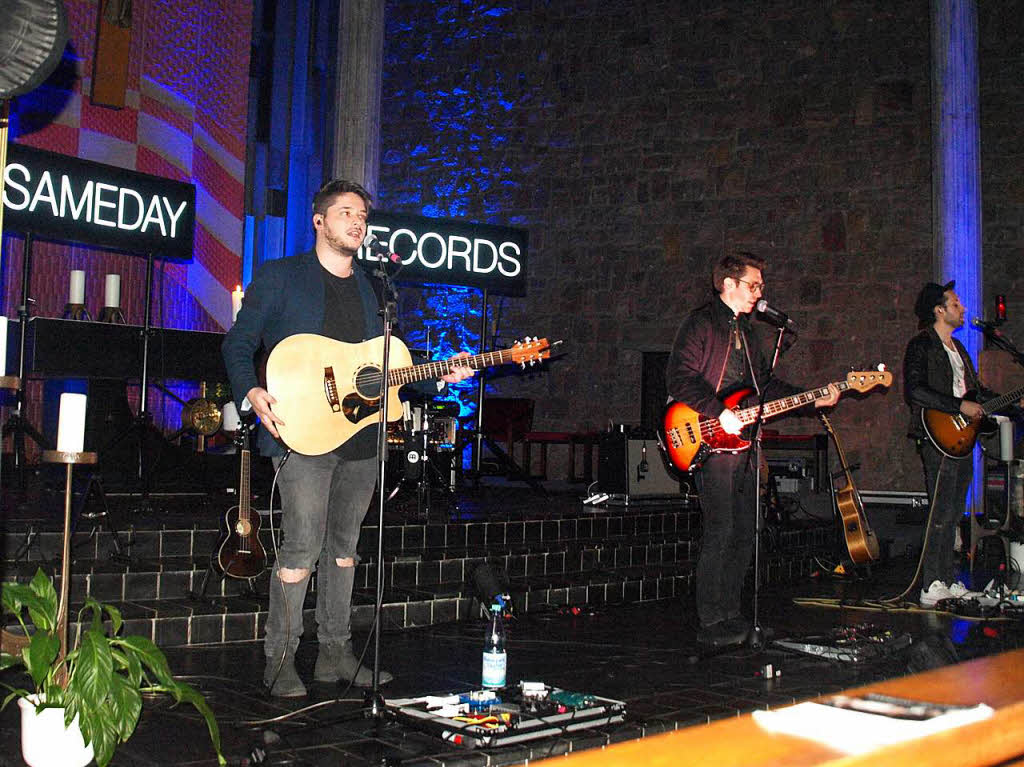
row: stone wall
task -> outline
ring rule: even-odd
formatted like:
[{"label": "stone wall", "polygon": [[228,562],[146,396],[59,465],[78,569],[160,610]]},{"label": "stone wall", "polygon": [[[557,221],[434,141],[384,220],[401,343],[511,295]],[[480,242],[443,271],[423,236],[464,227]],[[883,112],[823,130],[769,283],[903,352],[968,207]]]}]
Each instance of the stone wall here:
[{"label": "stone wall", "polygon": [[[639,421],[642,353],[668,350],[681,317],[709,296],[709,264],[727,249],[749,249],[769,258],[767,299],[793,316],[801,330],[799,342],[783,359],[781,375],[808,388],[843,377],[844,371],[884,362],[898,375],[892,390],[843,400],[833,418],[851,461],[861,463],[858,485],[874,489],[923,489],[919,464],[904,434],[906,417],[899,377],[905,343],[917,326],[911,310],[918,288],[931,274],[929,23],[927,2],[811,2],[807,0],[674,2],[498,0],[490,3],[389,0],[384,79],[381,203],[385,208],[521,226],[530,234],[529,295],[502,304],[503,336],[525,333],[565,338],[566,354],[540,375],[502,377],[493,387],[501,395],[535,397],[537,427],[577,431]],[[984,155],[985,180],[987,290],[993,290],[997,265],[1007,276],[1007,295],[1020,281],[1022,159],[1016,133],[1022,108],[1020,19],[1011,2],[982,2]],[[792,419],[777,422],[787,432],[818,431],[817,421]]]}]

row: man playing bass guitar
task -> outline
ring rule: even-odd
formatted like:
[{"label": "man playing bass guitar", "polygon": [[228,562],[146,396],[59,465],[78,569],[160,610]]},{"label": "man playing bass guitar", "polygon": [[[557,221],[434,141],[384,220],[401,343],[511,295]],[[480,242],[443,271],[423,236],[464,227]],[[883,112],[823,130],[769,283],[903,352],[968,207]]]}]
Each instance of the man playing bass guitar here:
[{"label": "man playing bass guitar", "polygon": [[952,334],[964,324],[966,311],[954,289],[955,280],[942,285],[932,282],[925,283],[916,300],[915,311],[922,329],[908,343],[904,360],[904,396],[911,412],[908,436],[915,440],[923,465],[927,490],[930,500],[930,523],[926,533],[922,564],[924,588],[920,595],[921,607],[932,607],[941,599],[960,598],[969,593],[963,583],[956,579],[957,564],[954,549],[957,525],[965,511],[967,492],[972,480],[973,468],[970,458],[973,446],[973,438],[966,451],[942,449],[930,439],[925,427],[929,414],[953,414],[974,434],[980,421],[986,414],[985,406],[964,397],[973,389],[982,401],[994,399],[995,394],[984,387],[966,349]]},{"label": "man playing bass guitar", "polygon": [[[684,403],[705,418],[714,419],[727,434],[738,435],[743,425],[735,413],[724,405],[721,397],[740,388],[751,387],[757,390],[767,381],[771,359],[750,327],[750,315],[764,290],[763,274],[764,260],[748,252],[723,256],[712,268],[712,282],[717,295],[688,315],[677,333],[666,372],[668,392],[673,400]],[[702,542],[696,574],[696,602],[701,627],[697,641],[715,648],[744,643],[750,628],[740,614],[741,590],[753,551],[755,524],[754,472],[749,463],[750,453],[713,452],[696,475],[702,518]],[[801,389],[774,378],[767,385],[767,397],[793,395]],[[841,394],[836,385],[829,385],[828,395],[815,401],[815,407],[833,406]]]}]

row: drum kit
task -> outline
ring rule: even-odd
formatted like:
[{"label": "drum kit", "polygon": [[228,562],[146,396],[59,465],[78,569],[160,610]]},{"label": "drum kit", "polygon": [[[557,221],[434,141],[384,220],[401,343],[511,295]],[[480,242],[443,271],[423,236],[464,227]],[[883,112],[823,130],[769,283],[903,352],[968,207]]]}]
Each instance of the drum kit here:
[{"label": "drum kit", "polygon": [[[415,500],[415,516],[422,519],[429,518],[432,509],[434,491],[440,491],[448,508],[454,504],[454,492],[456,481],[456,470],[459,404],[453,402],[428,400],[421,402],[403,401],[403,418],[389,424],[387,439],[393,467],[392,476],[402,471],[388,499],[394,499],[404,487],[413,488]],[[395,504],[412,515],[412,493],[398,499]]]}]

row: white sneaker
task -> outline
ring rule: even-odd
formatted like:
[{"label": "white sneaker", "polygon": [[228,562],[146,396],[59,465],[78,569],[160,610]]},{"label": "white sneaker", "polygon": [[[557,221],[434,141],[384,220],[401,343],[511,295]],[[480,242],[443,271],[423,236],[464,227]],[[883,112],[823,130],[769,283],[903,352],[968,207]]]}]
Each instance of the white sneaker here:
[{"label": "white sneaker", "polygon": [[953,598],[953,595],[945,583],[939,580],[934,580],[926,591],[922,589],[920,597],[920,606],[927,608],[934,607],[940,600]]},{"label": "white sneaker", "polygon": [[983,592],[972,591],[968,590],[966,586],[960,581],[956,581],[949,586],[948,590],[953,598],[962,599],[970,599],[980,597]]}]

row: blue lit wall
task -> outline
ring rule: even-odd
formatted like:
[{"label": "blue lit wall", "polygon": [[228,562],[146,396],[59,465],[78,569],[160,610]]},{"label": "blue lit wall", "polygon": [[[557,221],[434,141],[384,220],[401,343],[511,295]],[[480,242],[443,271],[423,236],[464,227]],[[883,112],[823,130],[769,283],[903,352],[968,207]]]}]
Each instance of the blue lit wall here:
[{"label": "blue lit wall", "polygon": [[[956,291],[967,310],[967,324],[957,335],[975,361],[982,346],[982,335],[970,328],[970,318],[983,316],[981,225],[981,186],[978,74],[978,30],[975,0],[934,0],[932,7],[933,110],[934,160],[933,198],[935,237],[935,254],[940,280],[956,279]],[[974,479],[967,507],[972,508],[982,497],[983,459],[979,451],[974,451]]]}]

